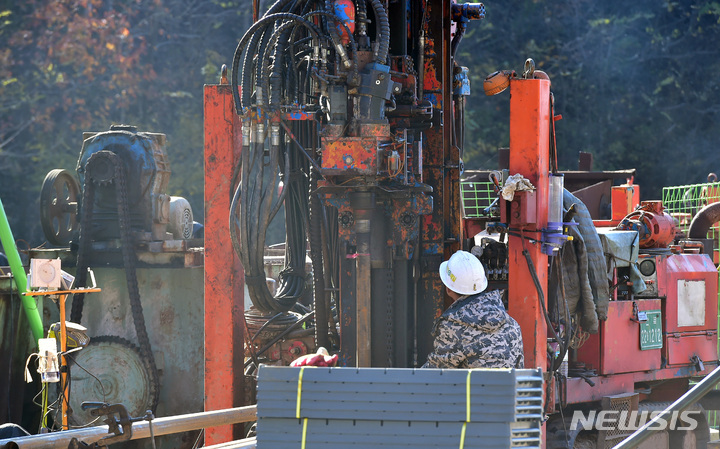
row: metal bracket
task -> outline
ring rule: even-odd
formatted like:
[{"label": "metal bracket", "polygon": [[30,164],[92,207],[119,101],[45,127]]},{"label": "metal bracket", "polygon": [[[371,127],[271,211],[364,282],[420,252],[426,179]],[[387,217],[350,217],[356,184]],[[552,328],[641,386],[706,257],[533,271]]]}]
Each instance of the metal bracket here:
[{"label": "metal bracket", "polygon": [[[69,449],[90,448],[94,449],[125,441],[132,440],[132,423],[146,420],[151,423],[151,435],[152,433],[152,420],[155,418],[149,409],[145,416],[132,418],[123,404],[111,404],[100,402],[83,402],[80,407],[84,410],[90,410],[91,416],[95,417],[106,416],[104,421],[108,426],[108,431],[112,434],[101,439],[94,443],[89,444],[79,441],[75,438],[72,439],[68,447]],[[153,447],[154,445],[154,434],[153,436]]]},{"label": "metal bracket", "polygon": [[693,355],[690,359],[691,362],[697,371],[700,372],[704,371],[704,365],[702,361],[698,355]]}]

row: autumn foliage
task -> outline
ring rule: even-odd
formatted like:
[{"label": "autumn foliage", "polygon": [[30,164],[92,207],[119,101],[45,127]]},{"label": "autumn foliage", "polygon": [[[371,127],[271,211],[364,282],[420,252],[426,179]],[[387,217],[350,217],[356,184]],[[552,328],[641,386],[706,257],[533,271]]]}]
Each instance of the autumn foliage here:
[{"label": "autumn foliage", "polygon": [[[659,197],[661,186],[703,182],[708,171],[720,170],[718,115],[720,111],[720,6],[714,1],[687,2],[563,0],[549,2],[521,0],[506,2],[485,2],[487,18],[470,24],[456,55],[459,64],[468,67],[474,92],[468,100],[464,160],[467,168],[495,168],[497,148],[508,145],[508,96],[486,97],[481,92],[482,79],[489,73],[503,69],[519,70],[529,56],[551,77],[557,110],[564,118],[557,125],[561,169],[575,169],[578,151],[592,152],[598,169],[636,168],[646,198]],[[170,194],[188,197],[197,218],[202,221],[203,170],[202,165],[202,84],[218,82],[220,65],[230,64],[236,44],[251,22],[251,0],[222,1],[218,0],[0,0],[0,195],[16,236],[34,245],[42,244],[37,197],[44,175],[53,168],[75,169],[84,131],[104,131],[113,123],[134,124],[141,130],[166,133],[171,170]],[[262,0],[262,12],[272,1]]]}]

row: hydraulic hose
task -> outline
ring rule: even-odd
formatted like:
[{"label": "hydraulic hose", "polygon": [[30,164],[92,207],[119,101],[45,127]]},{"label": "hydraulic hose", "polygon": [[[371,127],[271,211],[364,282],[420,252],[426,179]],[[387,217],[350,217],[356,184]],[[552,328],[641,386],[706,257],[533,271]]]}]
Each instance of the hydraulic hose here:
[{"label": "hydraulic hose", "polygon": [[559,369],[565,356],[569,350],[573,332],[572,325],[572,319],[570,315],[568,302],[565,293],[563,276],[562,257],[563,247],[561,253],[553,258],[553,264],[555,265],[558,276],[558,281],[560,288],[560,294],[556,297],[562,298],[563,310],[565,317],[565,337],[564,342],[561,346],[561,351],[557,359],[554,361],[553,370]]},{"label": "hydraulic hose", "polygon": [[[252,85],[253,77],[253,68],[256,63],[257,65],[256,53],[257,55],[256,49],[261,40],[267,33],[263,30],[262,32],[254,33],[249,43],[243,59],[242,72],[242,86],[248,86]],[[244,88],[241,92],[243,104],[250,104],[253,92],[249,89]]]},{"label": "hydraulic hose", "polygon": [[[261,313],[284,312],[292,308],[305,291],[305,260],[308,182],[305,174],[308,170],[305,157],[297,151],[280,152],[281,135],[278,128],[271,131],[271,143],[268,158],[264,158],[264,131],[257,130],[258,141],[244,147],[241,159],[241,178],[231,204],[231,235],[234,249],[240,258],[246,271],[246,283],[254,304]],[[286,256],[286,269],[282,271],[278,293],[273,297],[266,286],[263,261],[266,230],[283,202],[286,208],[286,231],[287,235]],[[273,206],[273,200],[280,161],[285,168],[285,189]]]},{"label": "hydraulic hose", "polygon": [[459,44],[463,37],[467,27],[467,21],[460,21],[457,25],[457,29],[455,34],[451,42],[451,57],[454,58]]},{"label": "hydraulic hose", "polygon": [[[358,49],[357,42],[347,26],[344,22],[340,21],[338,23],[342,26],[348,35],[349,36],[352,53],[353,60],[350,66],[346,66],[346,68],[350,67],[353,69],[351,78],[349,84],[355,84],[359,79],[358,69],[359,65],[358,56]],[[324,12],[318,11],[314,11],[302,17],[307,19],[315,15],[328,16],[336,20],[337,20],[337,16]],[[344,49],[340,44],[340,48]]]},{"label": "hydraulic hose", "polygon": [[[341,41],[336,27],[328,25],[327,30],[337,54],[342,61],[344,68],[348,70],[351,66],[351,63]],[[338,21],[337,17],[329,12],[332,11],[330,0],[325,0],[325,11],[317,11],[323,14],[323,21],[326,22],[325,18],[329,17],[337,21]],[[348,32],[348,37],[352,34]]]},{"label": "hydraulic hose", "polygon": [[[282,74],[284,70],[284,59],[286,46],[291,34],[295,34],[289,28],[297,28],[296,24],[292,22],[287,22],[276,29],[271,36],[267,47],[263,50],[262,57],[262,82],[257,85],[262,85],[267,95],[267,104],[274,110],[274,106],[281,103],[281,88]],[[273,48],[273,64],[271,68],[266,65],[269,62],[268,51]]]},{"label": "hydraulic hose", "polygon": [[[274,210],[271,206],[276,183],[279,152],[278,146],[271,146],[269,165],[275,169],[266,179],[265,175],[251,177],[251,172],[255,173],[263,167],[264,139],[243,147],[241,158],[241,179],[232,200],[230,214],[231,220],[230,227],[233,246],[245,269],[246,284],[256,307],[264,313],[287,311],[292,305],[274,301],[266,286],[263,262],[265,235],[268,224]],[[239,239],[237,233],[238,227],[241,229]],[[251,204],[255,209],[250,210]],[[241,207],[238,215],[238,206]]]},{"label": "hydraulic hose", "polygon": [[[548,329],[551,331],[556,342],[562,346],[563,344],[553,326],[553,324],[549,317],[545,303],[545,297],[531,257],[529,253],[525,248],[522,252],[526,260],[527,265],[537,292],[539,300]],[[561,347],[561,352],[565,351]],[[554,360],[553,365],[554,367]]]},{"label": "hydraulic hose", "polygon": [[380,0],[370,0],[372,6],[375,14],[376,24],[376,41],[378,44],[378,48],[375,60],[375,62],[382,64],[386,63],[389,51],[390,39],[390,28],[388,16],[383,4]]},{"label": "hydraulic hose", "polygon": [[266,16],[262,19],[251,26],[241,39],[235,51],[233,59],[231,78],[232,91],[237,115],[243,115],[243,109],[249,105],[243,103],[238,91],[238,72],[243,53],[246,45],[253,35],[261,28],[273,22],[280,20],[285,20],[294,21],[305,26],[316,39],[319,39],[319,35],[314,25],[301,17],[290,13],[279,13]]},{"label": "hydraulic hose", "polygon": [[[261,37],[267,33],[264,32],[262,33],[254,33],[243,61],[243,81],[242,85],[246,87],[251,85],[252,81],[252,75],[253,71],[251,69],[256,53],[254,50],[256,48]],[[271,15],[281,11],[287,4],[297,0],[279,0],[270,7],[265,16]],[[252,93],[251,89],[243,89],[242,96],[243,104],[250,104]],[[234,58],[233,63],[233,74],[236,71]],[[234,91],[237,91],[237,86],[233,85]]]}]

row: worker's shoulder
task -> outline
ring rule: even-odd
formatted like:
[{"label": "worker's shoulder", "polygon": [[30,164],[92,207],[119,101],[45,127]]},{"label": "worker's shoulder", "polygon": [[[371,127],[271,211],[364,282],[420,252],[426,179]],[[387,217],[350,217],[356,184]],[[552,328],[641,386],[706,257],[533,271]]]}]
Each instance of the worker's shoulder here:
[{"label": "worker's shoulder", "polygon": [[485,309],[502,307],[502,298],[503,290],[489,290],[467,297],[460,306],[462,308],[487,308]]}]

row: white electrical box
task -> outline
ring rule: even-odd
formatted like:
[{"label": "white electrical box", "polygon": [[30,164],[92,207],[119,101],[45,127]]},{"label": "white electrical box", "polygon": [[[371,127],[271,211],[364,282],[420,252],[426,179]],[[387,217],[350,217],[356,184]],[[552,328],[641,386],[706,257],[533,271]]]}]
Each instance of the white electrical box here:
[{"label": "white electrical box", "polygon": [[30,264],[30,270],[29,283],[31,288],[42,288],[50,290],[60,290],[62,277],[61,272],[61,262],[59,258],[55,259],[31,259]]},{"label": "white electrical box", "polygon": [[56,338],[42,338],[38,340],[39,352],[39,362],[38,371],[41,375],[41,381],[46,383],[53,382],[57,382],[60,380]]}]

